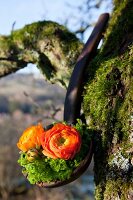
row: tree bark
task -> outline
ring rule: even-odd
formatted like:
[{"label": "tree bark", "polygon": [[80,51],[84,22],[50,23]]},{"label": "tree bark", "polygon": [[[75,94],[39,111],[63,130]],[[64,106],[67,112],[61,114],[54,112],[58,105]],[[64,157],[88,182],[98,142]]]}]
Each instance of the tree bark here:
[{"label": "tree bark", "polygon": [[115,0],[115,6],[105,37],[104,43],[99,53],[88,68],[88,79],[85,90],[83,104],[84,102],[84,110],[90,129],[94,129],[94,157],[95,163],[94,167],[96,191],[95,192],[95,196],[96,200],[129,200],[133,199],[133,0]]},{"label": "tree bark", "polygon": [[48,21],[43,21],[27,25],[21,29],[16,31],[12,31],[9,36],[0,36],[0,77],[7,75],[20,69],[27,66],[28,63],[32,63],[37,65],[37,66],[46,77],[49,80],[53,83],[58,82],[65,87],[67,87],[71,73],[77,58],[82,49],[83,45],[75,35],[71,33],[64,27],[56,23]]}]

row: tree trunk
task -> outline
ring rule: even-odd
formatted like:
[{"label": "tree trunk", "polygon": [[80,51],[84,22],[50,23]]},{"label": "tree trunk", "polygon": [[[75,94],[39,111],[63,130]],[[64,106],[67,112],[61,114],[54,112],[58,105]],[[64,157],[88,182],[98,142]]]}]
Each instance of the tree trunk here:
[{"label": "tree trunk", "polygon": [[129,200],[133,199],[133,0],[115,0],[115,8],[106,33],[104,43],[99,53],[94,60],[93,60],[88,68],[88,80],[85,89],[83,104],[85,114],[90,128],[94,130],[94,158],[95,166],[94,164],[95,182],[96,187],[95,196],[96,200]]}]

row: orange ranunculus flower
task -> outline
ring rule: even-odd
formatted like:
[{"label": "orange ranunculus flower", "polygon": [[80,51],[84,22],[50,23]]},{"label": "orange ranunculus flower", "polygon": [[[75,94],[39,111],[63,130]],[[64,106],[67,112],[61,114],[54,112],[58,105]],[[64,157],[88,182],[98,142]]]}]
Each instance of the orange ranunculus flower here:
[{"label": "orange ranunculus flower", "polygon": [[57,124],[56,124],[50,129],[43,134],[41,140],[41,144],[44,150],[42,152],[45,156],[56,159],[57,158],[66,159],[64,160],[73,159],[76,153],[79,152],[81,145],[81,138],[79,132],[74,128],[70,126],[59,123]]},{"label": "orange ranunculus flower", "polygon": [[42,134],[44,131],[44,130],[41,124],[39,124],[35,126],[32,126],[28,128],[25,130],[20,138],[18,143],[17,144],[18,148],[24,152],[28,151],[28,150],[33,148],[40,147],[41,145],[40,139]]}]

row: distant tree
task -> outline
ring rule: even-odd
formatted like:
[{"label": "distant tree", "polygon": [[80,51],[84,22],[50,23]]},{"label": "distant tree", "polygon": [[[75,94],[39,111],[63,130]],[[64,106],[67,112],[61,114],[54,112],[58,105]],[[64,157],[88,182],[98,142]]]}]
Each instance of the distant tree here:
[{"label": "distant tree", "polygon": [[[88,69],[88,78],[84,93],[83,108],[86,118],[89,118],[88,123],[89,128],[93,129],[98,133],[94,135],[95,146],[94,147],[94,155],[95,165],[94,169],[96,190],[95,195],[96,200],[129,200],[133,199],[133,105],[133,73],[133,4],[133,0],[114,0],[114,10],[106,32],[104,42],[98,54],[91,64]],[[83,43],[79,41],[76,37],[65,28],[55,23],[44,21],[25,26],[22,30],[14,31],[8,36],[0,36],[0,77],[4,76],[26,66],[29,63],[35,63],[51,81],[60,82],[63,86],[67,87],[68,81],[77,58],[83,46]]]},{"label": "distant tree", "polygon": [[[72,10],[72,15],[71,15],[65,19],[65,25],[69,27],[70,27],[75,34],[82,40],[84,40],[86,32],[94,25],[96,21],[96,17],[103,8],[107,10],[108,9],[111,13],[112,7],[112,0],[85,0],[81,2],[82,3],[76,2],[76,5],[73,5],[73,2],[66,3],[67,7],[71,10]],[[78,14],[75,13],[77,12]],[[95,12],[95,16],[94,14]]]}]

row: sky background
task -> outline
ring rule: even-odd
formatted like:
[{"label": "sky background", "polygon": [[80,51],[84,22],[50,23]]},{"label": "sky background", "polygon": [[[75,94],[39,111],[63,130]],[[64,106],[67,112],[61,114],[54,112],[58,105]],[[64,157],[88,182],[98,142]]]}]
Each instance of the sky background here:
[{"label": "sky background", "polygon": [[[16,0],[6,0],[2,1],[2,0],[0,2],[0,34],[5,35],[11,34],[10,33],[12,29],[13,23],[15,23],[14,28],[14,29],[18,29],[23,27],[25,24],[29,24],[36,21],[49,20],[55,21],[59,23],[64,24],[64,20],[65,22],[68,17],[70,20],[68,24],[68,27],[72,32],[78,24],[76,23],[82,19],[88,17],[84,15],[84,16],[80,14],[78,10],[72,8],[79,5],[84,4],[84,0],[20,0],[22,1]],[[101,13],[106,12],[110,12],[111,8],[107,7],[106,3],[103,3],[102,8],[99,10],[95,10],[92,15],[93,16],[95,22],[95,20]],[[30,65],[30,67],[26,67],[26,68],[21,70],[20,72],[38,72],[38,71],[35,66]],[[91,29],[86,33],[85,40],[85,42],[90,34]],[[72,4],[72,7],[68,6],[68,4]]]}]

